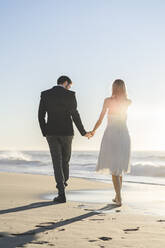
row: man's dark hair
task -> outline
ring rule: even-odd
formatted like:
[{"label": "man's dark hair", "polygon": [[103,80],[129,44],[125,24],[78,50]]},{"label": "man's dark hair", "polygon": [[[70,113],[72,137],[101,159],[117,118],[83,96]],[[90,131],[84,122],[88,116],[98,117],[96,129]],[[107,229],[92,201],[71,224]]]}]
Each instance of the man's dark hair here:
[{"label": "man's dark hair", "polygon": [[60,85],[67,81],[69,83],[67,84],[72,84],[72,82],[70,78],[66,76],[60,76],[57,80],[57,85]]}]

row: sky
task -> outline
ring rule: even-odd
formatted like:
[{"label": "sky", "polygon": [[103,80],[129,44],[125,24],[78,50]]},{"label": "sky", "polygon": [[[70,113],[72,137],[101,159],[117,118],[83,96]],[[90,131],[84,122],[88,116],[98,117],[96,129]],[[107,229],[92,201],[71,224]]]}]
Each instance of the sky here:
[{"label": "sky", "polygon": [[[132,150],[165,150],[164,136],[165,118],[165,51],[164,47],[165,41],[165,33],[164,29],[165,21],[165,0],[140,0],[136,1],[128,0],[52,0],[6,0],[0,2],[0,114],[1,118],[0,139],[0,150],[47,150],[48,148],[45,138],[41,134],[37,118],[40,92],[56,85],[57,78],[61,75],[68,75],[73,81],[72,90],[76,91],[79,112],[86,130],[90,132],[99,116],[104,99],[111,95],[111,85],[115,79],[120,78],[124,80],[127,86],[128,96],[132,101],[128,114],[128,126],[131,136]],[[75,135],[73,143],[73,150],[99,150],[102,136],[106,126],[106,116],[102,125],[98,130],[93,138],[89,140],[81,136],[75,127]]]}]

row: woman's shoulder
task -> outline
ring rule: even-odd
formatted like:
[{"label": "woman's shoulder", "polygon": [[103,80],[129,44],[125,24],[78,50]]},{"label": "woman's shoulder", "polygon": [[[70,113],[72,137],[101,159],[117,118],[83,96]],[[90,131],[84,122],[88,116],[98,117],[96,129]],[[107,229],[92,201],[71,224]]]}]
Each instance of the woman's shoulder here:
[{"label": "woman's shoulder", "polygon": [[108,108],[110,103],[110,97],[108,97],[104,99],[104,105],[103,103],[104,108]]},{"label": "woman's shoulder", "polygon": [[107,97],[103,100],[105,101],[109,101],[111,98],[112,97]]},{"label": "woman's shoulder", "polygon": [[114,100],[114,97],[112,96],[110,97],[108,97],[103,100],[106,102],[110,102]]},{"label": "woman's shoulder", "polygon": [[104,104],[109,104],[111,102],[112,98],[113,97],[108,97],[104,99]]}]

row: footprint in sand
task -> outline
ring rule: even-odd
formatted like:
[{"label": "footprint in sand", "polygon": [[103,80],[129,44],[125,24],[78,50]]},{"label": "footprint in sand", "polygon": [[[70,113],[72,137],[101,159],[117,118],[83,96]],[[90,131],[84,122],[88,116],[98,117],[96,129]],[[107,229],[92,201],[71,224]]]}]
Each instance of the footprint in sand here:
[{"label": "footprint in sand", "polygon": [[165,222],[165,220],[163,220],[159,219],[161,220],[157,220],[157,222]]},{"label": "footprint in sand", "polygon": [[[111,237],[100,237],[96,240],[88,240],[88,242],[95,242],[100,241],[98,239],[102,240],[103,241],[113,240],[112,239]],[[105,246],[101,246],[99,247],[103,247]]]},{"label": "footprint in sand", "polygon": [[99,240],[88,240],[88,242],[97,242]]},{"label": "footprint in sand", "polygon": [[89,221],[104,221],[104,219],[89,219]]},{"label": "footprint in sand", "polygon": [[61,229],[57,230],[59,231],[65,231],[65,229],[63,228]]},{"label": "footprint in sand", "polygon": [[11,235],[16,236],[30,235],[35,235],[36,234],[35,231],[29,231],[31,232],[18,233],[11,233]]},{"label": "footprint in sand", "polygon": [[113,240],[112,239],[111,237],[110,237],[100,237],[99,239],[103,241]]},{"label": "footprint in sand", "polygon": [[50,242],[44,241],[33,241],[28,243],[35,244],[48,244]]},{"label": "footprint in sand", "polygon": [[132,231],[137,231],[141,228],[139,227],[135,227],[137,228],[126,229],[122,230],[126,233]]}]

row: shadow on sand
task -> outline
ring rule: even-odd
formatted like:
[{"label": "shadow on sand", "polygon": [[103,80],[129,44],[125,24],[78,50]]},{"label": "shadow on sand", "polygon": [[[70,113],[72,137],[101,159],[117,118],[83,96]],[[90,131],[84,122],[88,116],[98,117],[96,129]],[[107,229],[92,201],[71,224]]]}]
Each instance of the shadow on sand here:
[{"label": "shadow on sand", "polygon": [[53,201],[45,201],[41,202],[38,202],[30,204],[27,205],[14,208],[7,209],[3,210],[0,210],[0,215],[10,213],[18,212],[32,209],[44,207],[52,205],[54,205]]},{"label": "shadow on sand", "polygon": [[[85,214],[84,214],[68,219],[57,222],[47,222],[36,225],[37,228],[32,229],[26,232],[20,233],[0,233],[0,247],[7,248],[11,248],[22,247],[26,244],[28,243],[32,243],[37,244],[36,239],[36,235],[43,232],[56,229],[56,228],[63,227],[67,225],[69,225],[75,222],[81,221],[90,217],[99,215],[104,211],[109,211],[118,207],[114,204],[109,204],[104,207],[100,209],[93,210]],[[48,202],[38,202],[31,204],[15,208],[3,210],[0,211],[0,214],[4,214],[21,211],[29,210],[35,208],[46,207],[52,205],[57,205],[50,201]],[[39,240],[38,244],[39,244],[49,243],[45,241],[40,242]]]}]

